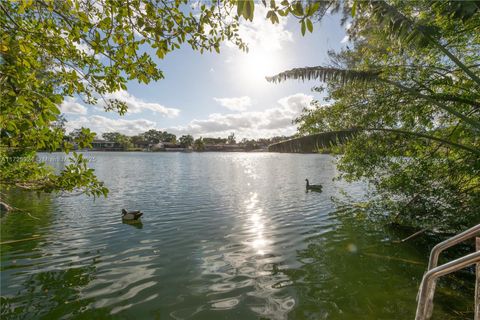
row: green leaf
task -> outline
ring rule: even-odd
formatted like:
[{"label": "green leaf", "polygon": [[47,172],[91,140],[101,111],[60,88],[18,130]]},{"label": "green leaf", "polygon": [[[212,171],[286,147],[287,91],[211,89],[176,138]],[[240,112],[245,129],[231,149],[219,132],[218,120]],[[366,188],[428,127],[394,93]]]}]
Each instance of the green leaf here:
[{"label": "green leaf", "polygon": [[243,13],[245,9],[245,5],[244,7],[245,1],[243,0],[237,0],[237,15],[239,16],[243,16]]},{"label": "green leaf", "polygon": [[110,27],[112,22],[110,18],[111,17],[105,17],[104,19],[100,21],[99,26],[100,28],[105,29],[109,28]]},{"label": "green leaf", "polygon": [[297,1],[295,4],[294,11],[295,14],[299,16],[303,16],[303,7],[301,1]]},{"label": "green leaf", "polygon": [[89,19],[86,13],[82,11],[80,11],[79,13],[78,11],[78,15],[80,19],[80,20],[86,23],[90,22],[89,21]]},{"label": "green leaf", "polygon": [[50,109],[54,115],[59,115],[61,113],[59,108],[55,106],[54,106],[51,108]]},{"label": "green leaf", "polygon": [[158,58],[163,59],[165,55],[165,51],[161,48],[159,48],[156,50],[156,54]]},{"label": "green leaf", "polygon": [[302,20],[301,23],[301,30],[302,36],[304,36],[306,32],[306,25],[304,20]]},{"label": "green leaf", "polygon": [[246,20],[253,21],[254,13],[254,7],[255,5],[253,0],[248,0],[246,1],[245,2],[245,8],[243,14],[243,16]]},{"label": "green leaf", "polygon": [[316,2],[314,3],[309,6],[308,15],[310,16],[314,14],[319,8],[320,6],[320,2]]},{"label": "green leaf", "polygon": [[353,2],[351,12],[351,16],[354,17],[355,17],[357,5],[358,0],[353,0]]},{"label": "green leaf", "polygon": [[271,17],[271,21],[273,24],[278,23],[279,23],[279,19],[277,15],[274,13],[273,13]]},{"label": "green leaf", "polygon": [[310,19],[306,19],[306,24],[307,28],[311,34],[313,31],[313,24],[311,20]]}]

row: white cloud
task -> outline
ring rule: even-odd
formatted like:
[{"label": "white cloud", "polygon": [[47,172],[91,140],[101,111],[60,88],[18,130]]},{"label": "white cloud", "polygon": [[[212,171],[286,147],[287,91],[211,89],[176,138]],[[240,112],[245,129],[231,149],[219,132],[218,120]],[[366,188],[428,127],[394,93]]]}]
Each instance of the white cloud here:
[{"label": "white cloud", "polygon": [[59,108],[60,108],[61,113],[68,114],[75,114],[86,115],[87,113],[87,108],[81,104],[77,102],[77,99],[72,97],[66,97],[64,101],[62,103]]},{"label": "white cloud", "polygon": [[[81,51],[81,52],[86,54],[86,55],[90,56],[94,55],[94,50],[90,47],[84,42],[73,42],[73,44],[77,50]],[[98,58],[100,55],[99,56],[98,54],[94,56]]]},{"label": "white cloud", "polygon": [[[180,110],[175,108],[169,108],[157,103],[146,102],[130,94],[126,90],[121,90],[113,93],[106,94],[104,98],[111,99],[117,99],[126,103],[128,107],[128,113],[139,113],[145,110],[150,110],[156,113],[162,114],[164,116],[171,118],[178,116]],[[103,105],[102,100],[99,104]]]},{"label": "white cloud", "polygon": [[283,108],[283,109],[288,110],[293,113],[297,113],[301,112],[303,108],[308,108],[313,98],[311,95],[306,95],[302,93],[299,93],[292,95],[279,99],[278,102]]},{"label": "white cloud", "polygon": [[73,120],[69,120],[66,125],[67,131],[71,131],[78,128],[84,127],[89,128],[93,131],[100,135],[105,132],[119,132],[128,135],[133,135],[145,132],[145,131],[156,128],[156,123],[152,121],[145,119],[128,120],[126,119],[113,119],[98,115],[94,115],[89,117],[81,117],[77,119]]},{"label": "white cloud", "polygon": [[[240,138],[251,138],[268,137],[280,135],[290,135],[294,133],[296,129],[292,122],[301,112],[303,108],[308,108],[313,97],[302,93],[299,93],[278,99],[277,106],[261,111],[246,111],[234,113],[223,114],[217,113],[211,114],[205,119],[194,119],[184,126],[180,126],[163,129],[178,135],[187,134],[192,134],[197,137],[202,136],[216,137],[221,136],[226,137],[230,132],[235,132],[236,136]],[[133,135],[141,133],[151,129],[160,129],[156,122],[145,119],[137,119],[133,120],[121,119],[113,119],[97,115],[87,116],[83,116],[67,122],[67,131],[82,127],[86,127],[100,135],[105,132],[120,132],[127,135]]]},{"label": "white cloud", "polygon": [[308,107],[313,97],[309,95],[298,93],[278,100],[278,106],[262,111],[255,111],[225,114],[210,114],[207,119],[193,120],[185,126],[174,127],[166,130],[179,134],[192,134],[196,136],[225,136],[234,131],[238,137],[256,138],[261,137],[268,137],[278,135],[292,135],[295,131],[295,127],[291,121],[300,114],[303,108]]},{"label": "white cloud", "polygon": [[243,97],[223,98],[218,98],[214,97],[213,99],[217,102],[222,106],[230,110],[235,111],[244,111],[248,108],[247,107],[251,106],[251,101],[250,97],[246,96],[241,96]]},{"label": "white cloud", "polygon": [[342,40],[339,42],[343,44],[344,43],[348,43],[350,41],[349,34],[348,35],[350,28],[351,30],[352,24],[351,20],[350,22],[346,23],[344,26],[344,27],[346,34],[342,39]]},{"label": "white cloud", "polygon": [[[238,32],[242,40],[247,43],[250,48],[252,49],[260,47],[272,51],[276,51],[282,49],[284,42],[292,42],[293,38],[292,33],[286,29],[288,18],[279,16],[279,23],[273,24],[270,20],[265,18],[268,10],[263,6],[255,6],[255,13],[253,21],[248,21],[243,19],[240,23]],[[236,45],[227,43],[228,46],[233,47]]]}]

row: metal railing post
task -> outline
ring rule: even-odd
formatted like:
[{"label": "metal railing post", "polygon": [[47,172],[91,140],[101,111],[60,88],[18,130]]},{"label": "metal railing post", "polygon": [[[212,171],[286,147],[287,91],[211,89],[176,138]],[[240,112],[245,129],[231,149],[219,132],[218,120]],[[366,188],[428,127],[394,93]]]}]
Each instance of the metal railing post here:
[{"label": "metal railing post", "polygon": [[[474,315],[474,320],[480,320],[480,263],[477,263],[476,268],[476,278],[475,293],[474,304],[475,308]],[[476,251],[479,252],[480,250],[480,237],[476,237]]]},{"label": "metal railing post", "polygon": [[417,309],[415,320],[425,320],[430,318],[433,308],[431,307],[434,293],[434,284],[438,278],[447,274],[457,271],[474,264],[480,263],[480,251],[478,251],[462,257],[429,270],[423,277],[419,293]]},{"label": "metal railing post", "polygon": [[432,269],[438,266],[438,262],[439,256],[441,252],[453,246],[471,238],[480,234],[480,224],[475,226],[444,241],[438,244],[432,249],[429,260],[428,270]]},{"label": "metal railing post", "polygon": [[480,238],[476,238],[476,252],[463,257],[440,266],[437,266],[441,252],[453,246],[476,236],[480,235],[480,224],[475,226],[440,243],[435,246],[431,251],[427,272],[423,277],[417,298],[418,302],[416,316],[415,320],[426,320],[431,317],[433,310],[433,300],[437,279],[443,275],[459,270],[469,265],[476,263],[476,279],[475,302],[475,320],[480,320]]}]

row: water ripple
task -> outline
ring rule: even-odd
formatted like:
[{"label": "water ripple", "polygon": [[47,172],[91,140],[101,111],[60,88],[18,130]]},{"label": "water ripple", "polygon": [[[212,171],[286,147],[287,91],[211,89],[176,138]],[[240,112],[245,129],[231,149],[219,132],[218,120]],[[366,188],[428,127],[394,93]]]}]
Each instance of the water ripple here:
[{"label": "water ripple", "polygon": [[[80,315],[90,318],[224,319],[246,319],[329,318],[352,309],[341,303],[355,296],[355,290],[342,290],[341,285],[348,287],[335,273],[344,271],[342,263],[367,263],[362,260],[350,260],[358,257],[365,258],[366,245],[331,214],[335,209],[330,197],[339,195],[339,188],[346,188],[351,195],[361,196],[365,190],[363,185],[336,184],[331,181],[336,173],[331,157],[320,155],[244,154],[95,153],[94,169],[110,188],[109,198],[95,200],[85,197],[16,197],[40,221],[12,215],[2,222],[2,241],[22,239],[37,235],[33,240],[3,245],[1,271],[2,317],[14,319],[19,314],[28,318],[65,318]],[[121,208],[140,209],[145,213],[141,225],[122,224],[120,217]],[[323,193],[306,193],[303,185],[305,177],[325,185]]]}]

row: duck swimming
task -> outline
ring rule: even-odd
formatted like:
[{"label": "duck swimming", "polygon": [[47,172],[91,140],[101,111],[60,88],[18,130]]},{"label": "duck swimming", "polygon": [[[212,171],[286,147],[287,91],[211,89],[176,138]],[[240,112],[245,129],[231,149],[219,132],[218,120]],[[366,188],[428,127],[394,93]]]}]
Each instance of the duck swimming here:
[{"label": "duck swimming", "polygon": [[128,212],[126,209],[122,209],[122,220],[129,221],[137,220],[144,214],[140,211],[132,211]]},{"label": "duck swimming", "polygon": [[307,192],[309,190],[319,192],[323,191],[322,190],[322,185],[311,185],[309,184],[309,180],[307,179],[305,179],[306,183],[306,188]]}]

